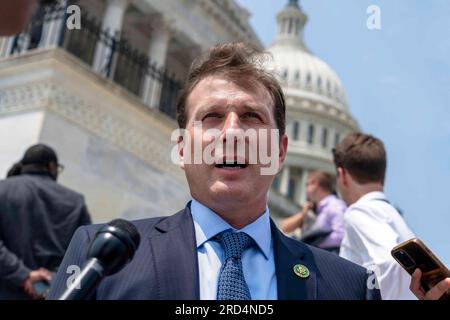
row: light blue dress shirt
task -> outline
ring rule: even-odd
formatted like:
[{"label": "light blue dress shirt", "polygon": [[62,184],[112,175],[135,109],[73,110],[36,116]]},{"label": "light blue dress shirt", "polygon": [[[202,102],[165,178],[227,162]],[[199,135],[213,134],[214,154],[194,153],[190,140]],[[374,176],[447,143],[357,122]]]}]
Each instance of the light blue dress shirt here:
[{"label": "light blue dress shirt", "polygon": [[[270,223],[269,209],[267,207],[265,211],[257,220],[238,231],[247,233],[258,244],[248,249],[243,253],[242,258],[243,272],[253,300],[273,300],[277,299],[277,286],[273,245]],[[200,299],[205,300],[216,300],[219,273],[223,262],[224,254],[220,243],[212,239],[221,232],[230,229],[236,230],[210,209],[194,199],[191,201],[191,212],[194,222],[199,268],[200,294]]]}]

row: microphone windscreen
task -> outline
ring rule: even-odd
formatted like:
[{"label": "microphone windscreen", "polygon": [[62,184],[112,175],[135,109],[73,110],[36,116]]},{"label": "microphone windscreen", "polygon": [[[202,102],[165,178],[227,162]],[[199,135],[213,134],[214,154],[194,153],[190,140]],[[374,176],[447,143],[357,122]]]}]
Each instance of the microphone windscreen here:
[{"label": "microphone windscreen", "polygon": [[138,231],[136,227],[131,222],[121,219],[115,219],[108,223],[108,224],[122,230],[128,234],[133,242],[136,249],[139,246],[140,242],[140,236]]}]

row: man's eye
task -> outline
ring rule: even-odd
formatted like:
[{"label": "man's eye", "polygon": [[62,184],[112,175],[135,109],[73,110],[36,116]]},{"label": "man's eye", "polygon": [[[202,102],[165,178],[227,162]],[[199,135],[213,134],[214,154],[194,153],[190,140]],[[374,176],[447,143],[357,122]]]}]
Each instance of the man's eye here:
[{"label": "man's eye", "polygon": [[209,113],[205,115],[202,119],[202,121],[206,120],[208,118],[221,118],[221,115],[218,113]]},{"label": "man's eye", "polygon": [[261,120],[261,118],[257,113],[253,112],[247,112],[242,116],[245,118],[255,118]]}]

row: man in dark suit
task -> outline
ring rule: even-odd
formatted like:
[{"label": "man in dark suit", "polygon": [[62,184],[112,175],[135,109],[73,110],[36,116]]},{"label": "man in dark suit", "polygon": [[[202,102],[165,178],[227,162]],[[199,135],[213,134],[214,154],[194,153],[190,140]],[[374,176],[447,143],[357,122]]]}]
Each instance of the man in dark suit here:
[{"label": "man in dark suit", "polygon": [[[268,192],[275,175],[284,163],[288,142],[285,132],[285,103],[282,89],[274,77],[263,69],[264,56],[242,44],[231,43],[215,47],[191,69],[184,91],[178,103],[178,125],[183,130],[178,141],[179,166],[185,171],[192,199],[184,209],[170,217],[147,219],[134,222],[141,236],[141,243],[133,259],[123,270],[103,280],[91,297],[95,299],[354,299],[380,299],[375,278],[363,268],[327,252],[285,237],[271,221],[267,204]],[[72,266],[80,266],[84,263],[88,246],[100,226],[81,227],[73,237],[52,287],[49,298],[58,298],[73,278],[70,272]]]},{"label": "man in dark suit", "polygon": [[51,272],[55,272],[60,264],[74,232],[80,226],[91,222],[83,197],[79,194],[57,183],[58,169],[60,167],[55,151],[42,143],[29,148],[20,162],[14,166],[14,173],[9,174],[8,178],[0,182],[0,299],[22,299],[39,298],[32,285],[39,281],[51,281]]}]

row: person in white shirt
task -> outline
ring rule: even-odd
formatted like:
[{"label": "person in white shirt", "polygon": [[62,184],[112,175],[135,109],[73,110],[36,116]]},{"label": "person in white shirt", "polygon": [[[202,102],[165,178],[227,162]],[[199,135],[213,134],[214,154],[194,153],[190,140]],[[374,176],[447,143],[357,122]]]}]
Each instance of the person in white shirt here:
[{"label": "person in white shirt", "polygon": [[[340,256],[373,271],[377,279],[382,298],[389,300],[407,300],[426,297],[417,293],[417,280],[411,282],[411,276],[391,257],[391,249],[398,244],[414,237],[413,233],[409,228],[400,214],[389,202],[383,191],[386,167],[386,154],[383,142],[372,136],[360,133],[352,133],[345,137],[336,147],[333,151],[334,160],[337,171],[337,186],[342,197],[349,207],[344,215],[344,237],[341,244]],[[414,294],[410,291],[414,289]]]}]

